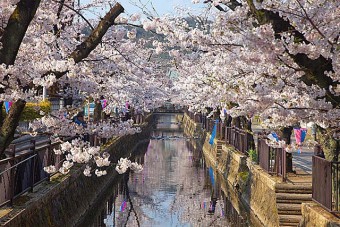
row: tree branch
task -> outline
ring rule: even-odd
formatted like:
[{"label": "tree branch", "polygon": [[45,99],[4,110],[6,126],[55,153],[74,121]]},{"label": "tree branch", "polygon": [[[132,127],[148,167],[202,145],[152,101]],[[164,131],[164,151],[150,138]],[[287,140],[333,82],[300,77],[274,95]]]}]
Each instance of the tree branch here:
[{"label": "tree branch", "polygon": [[26,104],[27,103],[23,100],[20,99],[15,102],[12,105],[8,114],[4,120],[3,124],[0,131],[0,157],[2,156],[6,148],[11,142],[13,140],[15,131],[19,123],[19,120],[22,112]]},{"label": "tree branch", "polygon": [[110,27],[114,24],[114,20],[123,12],[124,12],[124,8],[118,3],[116,3],[116,4],[105,16],[100,22],[96,28],[95,28],[87,39],[79,45],[77,46],[76,50],[71,53],[70,58],[74,58],[75,63],[81,62],[80,61],[88,56],[92,50],[94,50],[96,47],[100,42],[102,38]]},{"label": "tree branch", "polygon": [[[124,8],[118,3],[116,3],[116,4],[105,16],[99,23],[96,28],[92,30],[91,34],[86,39],[86,40],[76,47],[76,49],[70,54],[69,58],[70,58],[74,59],[75,63],[78,63],[87,57],[98,45],[101,42],[102,38],[110,27],[114,25],[114,21],[123,11],[124,13]],[[62,71],[64,72],[56,71],[49,71],[42,75],[43,78],[51,73],[55,75],[57,79],[58,79],[65,75],[69,71]]]},{"label": "tree branch", "polygon": [[42,0],[22,0],[18,3],[16,8],[10,17],[6,27],[4,31],[0,41],[3,45],[3,47],[0,51],[0,64],[3,63],[7,65],[11,65],[14,64],[21,43],[24,37],[28,27],[34,16],[39,5]]},{"label": "tree branch", "polygon": [[65,0],[58,1],[56,0],[52,0],[55,2],[60,3],[60,4],[57,15],[58,15],[58,19],[59,18],[61,10],[63,7],[64,6],[69,9],[76,13],[79,16],[90,26],[91,30],[94,30],[94,28],[90,22],[78,11],[76,10],[72,7],[66,4],[65,5]]},{"label": "tree branch", "polygon": [[[320,55],[320,57],[316,59],[310,59],[307,55],[302,53],[299,53],[294,55],[290,54],[294,61],[304,70],[305,74],[301,79],[306,85],[310,86],[314,84],[326,90],[326,97],[327,101],[331,102],[334,107],[338,107],[340,104],[340,97],[335,95],[331,93],[329,89],[330,85],[337,85],[330,77],[325,74],[325,71],[333,71],[332,63],[332,59],[327,59]],[[305,38],[303,34],[299,32],[291,25],[289,21],[284,20],[279,14],[268,10],[260,9],[256,9],[255,5],[254,5],[252,0],[247,0],[247,4],[249,5],[250,11],[255,18],[256,18],[260,25],[271,23],[276,35],[274,36],[278,39],[282,38],[281,37],[280,33],[287,32],[291,32],[296,39],[309,45],[309,41]]]},{"label": "tree branch", "polygon": [[3,119],[4,121],[3,117],[4,118],[3,114],[2,109],[3,111],[3,103],[5,102],[1,101],[0,102],[0,129],[3,123]]}]

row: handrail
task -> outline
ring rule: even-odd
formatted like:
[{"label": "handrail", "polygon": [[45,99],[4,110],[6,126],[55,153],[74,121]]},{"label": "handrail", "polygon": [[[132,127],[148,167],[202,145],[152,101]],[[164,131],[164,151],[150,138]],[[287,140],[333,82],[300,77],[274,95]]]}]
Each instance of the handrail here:
[{"label": "handrail", "polygon": [[[55,155],[52,149],[60,144],[60,142],[56,142],[52,143],[50,139],[45,139],[38,141],[32,139],[19,143],[19,148],[14,144],[10,145],[10,149],[7,149],[7,153],[10,157],[0,160],[0,165],[6,168],[0,174],[0,186],[6,190],[0,190],[2,199],[0,202],[0,207],[7,204],[11,204],[15,198],[28,191],[33,191],[33,187],[44,181],[49,179],[53,175],[45,173],[42,167],[49,165],[59,165],[65,159],[59,155]],[[27,143],[31,143],[23,146],[22,145]],[[22,175],[24,171],[26,173]],[[75,137],[71,137],[70,139]]]},{"label": "handrail", "polygon": [[[258,164],[268,173],[277,175],[282,176],[282,182],[286,181],[286,151],[281,148],[272,148],[268,146],[265,142],[264,137],[263,139],[260,134],[258,137],[257,149],[258,155]],[[241,129],[234,126],[227,126],[221,123],[218,123],[217,138],[224,140],[226,144],[230,145],[243,154],[247,156],[249,151],[250,146],[253,139],[253,132],[245,129]],[[206,130],[210,132],[212,131],[213,123],[212,125],[213,120],[201,115],[202,127]],[[193,120],[196,122],[196,115],[190,111],[186,110],[186,114]]]},{"label": "handrail", "polygon": [[[47,180],[56,173],[52,174],[47,174],[42,168],[54,164],[58,169],[65,159],[64,154],[58,155],[53,152],[53,148],[57,147],[62,142],[53,142],[48,138],[40,137],[40,140],[35,140],[32,138],[10,145],[6,152],[7,157],[0,160],[0,167],[6,169],[0,173],[0,207],[9,204],[11,205],[14,199],[18,196],[30,190],[33,191],[34,186],[35,186],[41,182]],[[105,142],[97,138],[97,135],[93,134],[94,137],[90,136],[91,143],[98,146],[98,143]],[[74,136],[72,137],[68,137],[62,138],[64,142],[78,137]],[[142,123],[145,121],[143,120],[138,123]]]},{"label": "handrail", "polygon": [[29,160],[30,159],[35,158],[33,157],[37,156],[37,154],[35,154],[31,156],[30,157],[23,160],[17,163],[9,168],[4,170],[5,171],[0,172],[0,176],[1,175],[9,170],[14,169],[12,168],[16,167],[21,164]]}]

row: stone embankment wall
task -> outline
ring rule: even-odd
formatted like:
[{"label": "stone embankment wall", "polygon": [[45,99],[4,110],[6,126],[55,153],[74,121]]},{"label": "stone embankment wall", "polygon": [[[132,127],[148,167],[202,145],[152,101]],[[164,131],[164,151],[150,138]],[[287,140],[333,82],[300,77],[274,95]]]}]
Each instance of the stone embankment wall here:
[{"label": "stone embankment wall", "polygon": [[[227,146],[221,141],[215,140],[213,145],[209,144],[210,135],[207,131],[204,136],[203,147],[203,152],[205,156],[207,164],[213,167],[218,174],[222,176],[222,180],[221,187],[224,192],[229,198],[235,209],[241,214],[246,214],[250,220],[253,226],[279,226],[277,209],[276,205],[275,180],[271,179],[268,174],[263,171],[258,167],[247,160],[247,157],[235,151],[233,147]],[[185,115],[183,120],[184,130],[188,135],[198,135],[203,133],[198,131],[200,131],[201,126],[191,121],[189,117]]]},{"label": "stone embankment wall", "polygon": [[300,224],[300,226],[307,227],[339,227],[340,225],[340,218],[326,211],[321,206],[314,202],[310,203],[306,203],[302,204],[302,220]]},{"label": "stone embankment wall", "polygon": [[[84,219],[84,215],[88,208],[92,206],[101,195],[115,179],[119,174],[114,170],[115,164],[108,168],[108,175],[100,177],[93,176],[91,177],[84,177],[83,172],[84,166],[79,165],[71,171],[70,175],[56,177],[49,182],[44,183],[36,189],[34,193],[25,195],[23,199],[19,198],[11,212],[4,219],[0,225],[9,226],[31,227],[32,226],[38,227],[55,226],[75,226]],[[119,137],[112,142],[105,150],[112,156],[117,158],[133,156],[132,152],[136,146],[142,142],[147,142],[153,125],[153,116],[149,116],[144,124],[142,133]],[[26,200],[26,202],[20,201],[21,200]]]},{"label": "stone embankment wall", "polygon": [[[194,122],[186,115],[184,115],[183,122],[185,134],[190,135],[199,136],[204,139],[201,141],[203,148],[204,155],[206,159],[207,165],[213,167],[216,173],[220,175],[222,179],[221,184],[221,188],[228,197],[234,207],[240,214],[248,216],[253,226],[279,226],[279,218],[276,198],[277,196],[275,189],[282,184],[281,180],[277,177],[271,176],[262,170],[258,165],[254,165],[247,157],[234,150],[233,147],[225,145],[223,141],[215,140],[213,145],[209,145],[210,136],[209,132],[202,132],[201,125]],[[340,219],[328,212],[319,205],[314,202],[302,203],[302,219],[299,226],[308,227],[331,227],[340,226]]]}]

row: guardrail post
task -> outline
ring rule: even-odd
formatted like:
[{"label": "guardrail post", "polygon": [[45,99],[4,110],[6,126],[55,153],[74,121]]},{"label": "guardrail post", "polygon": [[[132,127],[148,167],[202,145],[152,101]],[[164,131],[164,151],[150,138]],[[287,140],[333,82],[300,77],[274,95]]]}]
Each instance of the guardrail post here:
[{"label": "guardrail post", "polygon": [[257,137],[256,140],[257,138],[257,143],[254,149],[258,152],[256,152],[257,154],[257,163],[259,166],[260,160],[260,145],[259,147],[260,143],[260,135],[261,134],[257,133]]},{"label": "guardrail post", "polygon": [[14,159],[15,155],[16,145],[14,144],[10,144],[9,147],[11,157],[13,157]]},{"label": "guardrail post", "polygon": [[[36,158],[37,157],[33,157],[31,163],[31,187],[30,191],[33,192],[34,185],[35,175]],[[32,148],[32,155],[35,156],[36,154],[35,143],[37,142],[33,139],[31,140]]]},{"label": "guardrail post", "polygon": [[[280,161],[281,158],[282,159],[282,154],[282,153],[277,152],[280,151],[276,148],[271,148],[274,153],[275,157],[274,167],[275,167],[274,169],[276,173],[276,176],[279,176],[280,170],[280,164],[283,165],[282,164],[282,160],[281,160],[281,164]],[[280,154],[281,156],[281,157],[279,156]]]},{"label": "guardrail post", "polygon": [[284,148],[280,148],[282,149],[282,156],[283,154],[282,161],[282,181],[285,182],[286,182],[286,150]]},{"label": "guardrail post", "polygon": [[[52,154],[53,156],[52,151],[52,143],[51,138],[48,143],[49,145],[48,144],[48,149],[47,153],[48,151],[47,158],[47,166],[49,166],[53,164],[54,166],[54,163],[52,163]],[[48,174],[47,181],[50,181],[50,175],[52,174]]]},{"label": "guardrail post", "polygon": [[98,139],[98,135],[96,134],[94,134],[94,146],[96,146],[100,145],[100,140]]},{"label": "guardrail post", "polygon": [[[13,200],[15,192],[15,168],[11,168],[10,171],[10,206],[14,205],[13,204]],[[9,149],[10,147],[11,155],[12,157],[10,161],[10,165],[11,167],[14,166],[15,162],[15,155],[16,145],[14,144],[10,144]]]}]

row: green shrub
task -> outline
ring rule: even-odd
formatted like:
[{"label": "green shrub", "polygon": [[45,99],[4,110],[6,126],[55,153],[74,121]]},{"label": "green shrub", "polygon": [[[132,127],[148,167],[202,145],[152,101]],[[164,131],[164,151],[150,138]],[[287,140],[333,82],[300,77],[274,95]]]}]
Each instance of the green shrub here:
[{"label": "green shrub", "polygon": [[252,161],[257,163],[258,161],[258,155],[256,150],[252,149],[251,148],[248,152],[249,156],[251,160]]},{"label": "green shrub", "polygon": [[240,178],[243,182],[246,182],[247,181],[249,176],[249,172],[239,172],[239,174],[238,174]]},{"label": "green shrub", "polygon": [[51,103],[48,101],[41,101],[43,102],[35,103],[27,103],[21,116],[21,121],[30,121],[39,118],[41,118],[43,115],[40,114],[40,111],[42,111],[47,114],[48,113],[51,111]]},{"label": "green shrub", "polygon": [[[41,101],[43,102],[36,103],[32,103],[30,102],[26,103],[26,104],[21,116],[20,121],[31,121],[38,118],[41,118],[43,115],[40,114],[40,111],[42,111],[47,114],[48,113],[51,111],[51,103],[48,101]],[[2,113],[4,117],[8,114],[5,112],[5,108],[3,104]]]}]

